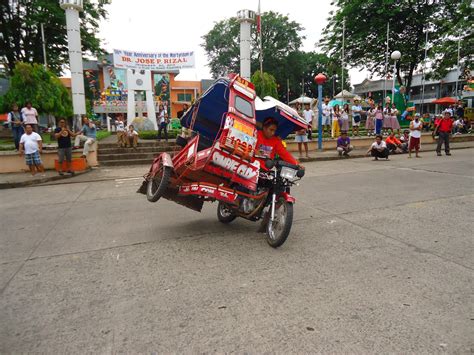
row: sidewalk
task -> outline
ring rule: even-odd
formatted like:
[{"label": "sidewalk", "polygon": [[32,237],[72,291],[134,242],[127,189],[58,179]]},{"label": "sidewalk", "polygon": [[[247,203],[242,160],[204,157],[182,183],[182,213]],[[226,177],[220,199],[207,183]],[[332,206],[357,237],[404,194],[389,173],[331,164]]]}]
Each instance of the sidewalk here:
[{"label": "sidewalk", "polygon": [[23,187],[33,185],[40,184],[52,181],[63,180],[70,179],[82,175],[91,171],[90,167],[89,169],[80,172],[76,172],[74,176],[71,176],[67,174],[61,176],[54,170],[46,170],[44,174],[38,173],[33,177],[29,172],[15,173],[8,173],[0,174],[0,189],[6,189],[10,188]]},{"label": "sidewalk", "polygon": [[[85,171],[76,173],[75,177],[67,176],[59,176],[55,170],[47,170],[44,177],[39,174],[33,177],[28,173],[16,173],[0,174],[0,189],[14,188],[46,183],[53,182],[53,184],[76,183],[94,181],[102,181],[118,179],[128,179],[132,178],[140,179],[148,171],[149,165],[141,165],[125,167],[105,167],[89,169]],[[318,161],[341,160],[348,159],[339,157],[336,151],[332,149],[320,152],[311,150],[309,159],[303,158],[298,160],[302,162],[313,162]],[[474,148],[474,141],[466,142],[451,142],[451,150]],[[350,159],[366,157],[366,149],[354,149],[350,155]],[[434,152],[436,148],[436,144],[425,144],[421,146],[421,152]],[[292,154],[298,159],[297,153]]]},{"label": "sidewalk", "polygon": [[[319,151],[310,151],[309,154],[310,158],[299,158],[297,153],[292,152],[295,158],[303,162],[334,160],[347,159],[347,157],[340,157],[335,149]],[[466,142],[450,142],[450,150],[463,149],[474,148],[474,141],[468,141]],[[350,154],[350,158],[358,158],[367,157],[366,153],[368,148],[366,149],[360,149],[355,148]],[[430,144],[422,143],[420,152],[435,152],[437,144],[435,143]]]}]

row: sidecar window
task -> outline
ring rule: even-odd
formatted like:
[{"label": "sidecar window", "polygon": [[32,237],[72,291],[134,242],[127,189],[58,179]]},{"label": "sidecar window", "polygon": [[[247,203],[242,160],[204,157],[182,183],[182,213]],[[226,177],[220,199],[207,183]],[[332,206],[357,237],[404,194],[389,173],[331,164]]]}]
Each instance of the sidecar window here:
[{"label": "sidecar window", "polygon": [[235,97],[235,108],[241,113],[250,118],[254,117],[252,104],[248,101],[237,95]]}]

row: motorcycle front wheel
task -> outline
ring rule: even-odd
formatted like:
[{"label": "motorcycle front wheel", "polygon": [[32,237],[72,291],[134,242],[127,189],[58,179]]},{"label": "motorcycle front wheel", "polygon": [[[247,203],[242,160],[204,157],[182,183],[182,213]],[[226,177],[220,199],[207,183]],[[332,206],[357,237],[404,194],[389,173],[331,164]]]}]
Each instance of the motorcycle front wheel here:
[{"label": "motorcycle front wheel", "polygon": [[227,224],[233,221],[237,216],[228,206],[227,204],[221,201],[219,201],[217,211],[217,216],[219,221],[225,224]]},{"label": "motorcycle front wheel", "polygon": [[280,247],[286,240],[289,235],[292,226],[293,216],[293,204],[287,201],[280,197],[276,203],[275,210],[275,217],[273,221],[269,220],[267,225],[266,232],[266,239],[268,244],[274,248]]}]

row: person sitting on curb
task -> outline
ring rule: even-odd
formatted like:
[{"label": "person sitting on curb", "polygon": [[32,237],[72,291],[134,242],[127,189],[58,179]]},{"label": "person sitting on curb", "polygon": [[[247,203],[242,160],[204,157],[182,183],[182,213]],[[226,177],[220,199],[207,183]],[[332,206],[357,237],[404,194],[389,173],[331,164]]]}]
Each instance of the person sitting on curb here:
[{"label": "person sitting on curb", "polygon": [[404,129],[403,134],[400,138],[401,144],[401,148],[403,153],[407,153],[408,152],[409,142],[409,135],[410,131],[409,130],[405,130]]},{"label": "person sitting on curb", "polygon": [[342,131],[340,136],[337,140],[337,151],[340,157],[344,156],[349,157],[349,152],[353,151],[353,147],[350,143],[350,139],[347,135],[347,131]]},{"label": "person sitting on curb", "polygon": [[133,147],[133,149],[136,149],[137,148],[138,140],[139,133],[135,130],[133,125],[129,125],[128,129],[126,133],[127,137],[127,147]]},{"label": "person sitting on curb", "polygon": [[383,140],[382,135],[377,135],[374,144],[373,142],[371,146],[369,149],[366,154],[374,157],[374,161],[379,159],[377,158],[384,158],[389,161],[389,151],[387,147],[385,142]]},{"label": "person sitting on curb", "polygon": [[20,148],[19,152],[20,156],[25,155],[25,161],[29,168],[32,176],[33,176],[38,172],[42,173],[43,178],[45,176],[44,172],[44,168],[41,160],[40,153],[42,153],[42,140],[41,136],[37,133],[33,131],[33,124],[25,124],[25,133],[21,136],[20,141]]},{"label": "person sitting on curb", "polygon": [[75,142],[74,147],[75,149],[80,148],[80,142],[82,141],[86,142],[84,144],[83,153],[81,156],[82,158],[86,158],[88,154],[90,148],[92,144],[96,142],[96,128],[95,124],[86,117],[83,117],[83,126],[81,130],[77,134],[75,138]]},{"label": "person sitting on curb", "polygon": [[391,131],[388,137],[386,138],[385,142],[389,151],[390,154],[397,154],[402,153],[402,143],[395,135],[394,131]]}]

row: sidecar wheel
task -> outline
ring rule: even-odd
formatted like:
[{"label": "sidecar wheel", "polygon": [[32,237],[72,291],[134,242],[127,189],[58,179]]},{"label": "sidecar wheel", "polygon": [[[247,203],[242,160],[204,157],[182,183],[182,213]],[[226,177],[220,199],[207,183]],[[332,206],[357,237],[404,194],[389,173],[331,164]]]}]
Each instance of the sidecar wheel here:
[{"label": "sidecar wheel", "polygon": [[221,201],[219,201],[217,211],[217,216],[219,221],[225,224],[231,223],[232,221],[236,219],[237,215],[229,208],[227,204]]},{"label": "sidecar wheel", "polygon": [[147,200],[151,202],[155,202],[159,200],[163,195],[167,189],[171,174],[172,168],[163,165],[156,175],[148,181],[146,193],[147,197]]},{"label": "sidecar wheel", "polygon": [[275,208],[275,221],[269,221],[266,227],[266,239],[268,244],[274,248],[280,247],[286,240],[289,235],[292,226],[293,216],[293,204],[284,200],[285,199],[281,198],[277,201]]}]

